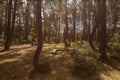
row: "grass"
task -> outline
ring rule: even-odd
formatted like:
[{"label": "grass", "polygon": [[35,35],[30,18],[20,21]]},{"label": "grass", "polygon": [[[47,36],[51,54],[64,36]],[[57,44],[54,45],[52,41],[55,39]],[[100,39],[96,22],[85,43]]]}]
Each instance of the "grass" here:
[{"label": "grass", "polygon": [[[55,49],[64,49],[64,44],[60,43],[61,44],[44,44],[43,48],[42,53],[40,56],[39,63],[46,61],[50,63],[51,72],[47,74],[42,74],[36,73],[35,76],[35,80],[119,80],[120,78],[120,61],[109,59],[109,61],[103,62],[97,59],[98,54],[92,51],[88,43],[83,44],[79,43],[72,43],[71,47],[67,48],[73,50],[71,51],[62,51],[55,55],[51,54],[51,50],[52,51]],[[32,61],[36,46],[32,47],[28,44],[25,45],[13,46],[11,50],[4,52],[0,54],[0,80],[31,80],[29,77],[29,73],[32,68]]]}]

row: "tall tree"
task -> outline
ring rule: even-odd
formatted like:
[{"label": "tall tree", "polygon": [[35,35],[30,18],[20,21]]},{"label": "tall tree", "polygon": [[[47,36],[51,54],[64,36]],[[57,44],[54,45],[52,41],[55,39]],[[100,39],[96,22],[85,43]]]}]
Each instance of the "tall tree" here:
[{"label": "tall tree", "polygon": [[82,0],[83,4],[83,13],[82,14],[83,18],[82,16],[83,29],[83,33],[81,39],[82,44],[83,42],[83,40],[87,40],[87,34],[86,36],[87,32],[87,14],[86,7],[87,9],[86,5],[87,7],[87,2],[89,1],[85,0]]},{"label": "tall tree", "polygon": [[14,6],[12,18],[12,24],[10,32],[11,34],[10,39],[9,42],[10,40],[10,45],[11,45],[14,33],[15,24],[16,16],[17,3],[17,0],[14,0]]},{"label": "tall tree", "polygon": [[[96,34],[96,31],[99,27],[99,17],[100,9],[101,5],[100,7],[100,1],[98,0],[96,1],[96,5],[95,8],[96,6],[94,13],[93,11],[93,16],[91,17],[94,17],[93,23],[94,23],[93,26],[92,30],[93,28],[91,35],[90,33],[89,42],[90,46],[95,52],[99,52],[98,51],[97,47],[93,44],[94,38]],[[94,15],[95,15],[96,16],[94,16]],[[99,31],[98,32],[99,34]]]},{"label": "tall tree", "polygon": [[[106,58],[107,57],[106,52],[106,44],[107,46],[106,35],[107,34],[106,31],[107,30],[106,23],[106,0],[97,0],[97,4],[96,8],[97,6],[96,10],[97,8],[95,15],[96,13],[95,23],[95,27],[93,27],[93,30],[90,36],[89,41],[91,48],[95,51],[100,53],[100,57],[102,58]],[[95,34],[96,29],[99,29],[97,31],[99,32],[96,32],[100,35],[98,35],[99,39],[99,49],[96,48],[93,43],[93,38]]]},{"label": "tall tree", "polygon": [[99,17],[100,25],[100,34],[99,32],[100,37],[100,41],[99,52],[101,55],[101,57],[105,58],[106,56],[106,44],[107,46],[106,39],[106,28],[107,30],[106,25],[106,0],[101,0],[100,5],[101,5],[100,12],[100,19]]},{"label": "tall tree", "polygon": [[70,41],[69,36],[70,38],[69,33],[68,20],[68,13],[67,4],[67,0],[65,0],[65,22],[64,35],[64,42],[65,46],[70,46]]},{"label": "tall tree", "polygon": [[37,1],[36,8],[36,25],[38,32],[37,30],[38,38],[38,43],[37,47],[33,60],[33,65],[35,70],[39,69],[38,68],[38,62],[39,56],[41,53],[43,44],[42,33],[42,21],[41,12],[41,8],[42,0],[38,0],[40,1]]},{"label": "tall tree", "polygon": [[76,36],[76,31],[75,33],[76,29],[76,10],[77,12],[76,7],[77,0],[74,0],[74,4],[72,5],[74,5],[73,16],[73,33],[72,38],[73,42],[75,42]]},{"label": "tall tree", "polygon": [[11,21],[11,16],[12,10],[11,12],[12,8],[12,0],[9,0],[8,3],[8,11],[7,15],[8,15],[6,28],[5,32],[6,30],[6,34],[5,45],[4,50],[8,50],[10,47],[10,42],[9,41],[11,36],[10,33]]},{"label": "tall tree", "polygon": [[30,20],[29,21],[30,15],[29,17],[30,11],[29,12],[30,7],[30,3],[28,2],[27,2],[25,15],[25,41],[28,42],[29,29],[30,27],[29,22]]}]

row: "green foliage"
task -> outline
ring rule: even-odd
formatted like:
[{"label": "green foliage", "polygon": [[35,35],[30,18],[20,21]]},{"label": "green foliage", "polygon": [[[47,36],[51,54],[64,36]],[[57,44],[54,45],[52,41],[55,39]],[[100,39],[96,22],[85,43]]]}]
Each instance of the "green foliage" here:
[{"label": "green foliage", "polygon": [[108,46],[113,50],[109,50],[115,53],[119,53],[120,51],[120,43],[109,43]]},{"label": "green foliage", "polygon": [[85,77],[87,74],[87,77],[89,77],[95,73],[96,66],[90,57],[87,56],[89,55],[79,52],[81,51],[79,51],[75,49],[71,54],[71,60],[68,60],[68,64],[66,65],[70,66],[68,67],[72,69],[72,73],[75,75],[79,75],[83,77]]},{"label": "green foliage", "polygon": [[90,48],[92,47],[90,47],[88,42],[84,42],[84,44],[83,44],[79,42],[77,43],[73,43],[71,47],[74,49],[79,50],[81,54],[82,53],[91,55],[92,54],[97,54]]},{"label": "green foliage", "polygon": [[119,42],[120,38],[120,34],[119,33],[115,33],[114,35],[109,42],[115,43],[118,42],[119,44],[120,40]]}]

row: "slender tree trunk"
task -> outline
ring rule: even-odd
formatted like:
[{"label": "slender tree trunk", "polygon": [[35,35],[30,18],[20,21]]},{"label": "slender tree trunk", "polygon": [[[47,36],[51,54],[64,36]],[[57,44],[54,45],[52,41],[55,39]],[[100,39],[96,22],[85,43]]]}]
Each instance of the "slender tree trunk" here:
[{"label": "slender tree trunk", "polygon": [[117,21],[118,23],[117,18],[117,13],[116,4],[116,0],[111,1],[113,2],[113,9],[114,9],[113,13],[114,17],[113,15],[114,19],[113,22],[114,26],[112,30],[112,31],[111,35],[107,38],[107,44],[108,42],[113,36],[116,30],[117,26]]},{"label": "slender tree trunk", "polygon": [[4,31],[4,35],[3,44],[5,41],[6,37],[6,33],[7,23],[8,11],[8,0],[6,0],[6,4],[5,15],[5,21],[4,26],[5,26]]},{"label": "slender tree trunk", "polygon": [[96,31],[99,26],[99,16],[100,10],[99,12],[100,8],[100,1],[99,0],[95,3],[97,4],[96,9],[96,10],[93,14],[94,19],[93,22],[94,22],[92,32],[90,35],[89,40],[90,47],[94,50],[92,51],[98,52],[98,49],[96,47],[93,42],[94,40],[95,34],[96,36]]},{"label": "slender tree trunk", "polygon": [[88,7],[89,11],[88,9],[88,21],[89,19],[88,24],[88,41],[90,37],[91,27],[91,1],[88,1],[89,6],[88,4],[89,9]]},{"label": "slender tree trunk", "polygon": [[38,30],[37,32],[36,20],[36,10],[37,12],[36,8],[35,4],[36,5],[35,1],[33,6],[34,12],[34,21],[33,22],[34,26],[33,37],[32,35],[31,45],[33,46],[36,38],[37,36],[37,34]]},{"label": "slender tree trunk", "polygon": [[29,29],[29,16],[30,18],[29,13],[29,2],[27,2],[26,12],[25,25],[25,41],[28,42]]},{"label": "slender tree trunk", "polygon": [[76,1],[73,3],[75,3],[74,7],[73,18],[73,30],[72,41],[75,42],[76,38],[76,32],[75,34],[76,28]]},{"label": "slender tree trunk", "polygon": [[12,18],[12,22],[11,33],[10,39],[9,42],[10,40],[10,44],[11,46],[13,36],[14,34],[14,30],[15,24],[16,12],[17,4],[17,0],[14,0],[14,9]]},{"label": "slender tree trunk", "polygon": [[47,23],[46,19],[46,15],[44,11],[43,10],[44,22],[44,33],[43,40],[46,42],[47,31],[47,27],[46,29],[47,25],[46,23]]},{"label": "slender tree trunk", "polygon": [[86,6],[86,2],[87,1],[83,0],[83,9],[84,7],[83,12],[83,33],[81,38],[81,42],[82,44],[84,39],[86,42],[87,38],[87,19]]},{"label": "slender tree trunk", "polygon": [[101,16],[100,21],[100,26],[101,24],[100,29],[100,40],[99,53],[100,53],[102,58],[106,58],[106,44],[107,46],[106,41],[106,0],[102,0],[101,3],[100,16]]},{"label": "slender tree trunk", "polygon": [[64,43],[66,47],[69,46],[70,46],[69,31],[68,24],[68,15],[67,4],[67,0],[65,0],[65,21],[66,27],[63,29],[65,29],[64,32]]},{"label": "slender tree trunk", "polygon": [[61,38],[60,33],[61,28],[60,30],[61,24],[61,18],[60,17],[58,18],[59,22],[58,33],[58,44],[60,41],[60,36]]},{"label": "slender tree trunk", "polygon": [[33,65],[35,70],[39,69],[38,68],[38,63],[39,55],[41,54],[43,42],[42,35],[42,21],[41,12],[41,8],[42,0],[38,0],[40,1],[37,1],[36,8],[37,8],[36,17],[36,24],[38,32],[38,43],[37,47],[33,60]]},{"label": "slender tree trunk", "polygon": [[6,29],[6,36],[5,43],[4,50],[8,50],[10,47],[10,42],[9,41],[11,36],[10,33],[11,21],[11,14],[12,10],[11,12],[12,8],[12,0],[9,0],[8,7],[8,19]]}]

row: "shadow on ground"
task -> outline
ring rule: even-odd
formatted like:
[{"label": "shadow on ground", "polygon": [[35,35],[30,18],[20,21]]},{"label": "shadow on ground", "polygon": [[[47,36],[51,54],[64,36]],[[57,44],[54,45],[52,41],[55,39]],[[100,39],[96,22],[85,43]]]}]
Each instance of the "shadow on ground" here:
[{"label": "shadow on ground", "polygon": [[[110,60],[106,62],[103,62],[94,58],[91,56],[82,54],[82,55],[72,55],[75,54],[81,54],[80,52],[65,52],[65,51],[57,53],[56,55],[50,54],[50,51],[46,51],[49,50],[53,50],[49,47],[48,47],[45,52],[44,49],[43,49],[41,57],[39,60],[39,63],[46,61],[50,63],[51,72],[50,72],[47,74],[45,74],[35,73],[31,75],[32,77],[30,78],[29,76],[32,69],[32,61],[35,50],[35,48],[33,47],[26,46],[21,48],[24,48],[22,49],[14,49],[12,53],[12,51],[10,51],[6,54],[2,55],[0,55],[0,80],[111,80],[114,78],[108,79],[110,78],[103,78],[105,74],[105,76],[110,76],[110,74],[109,73],[114,70],[119,70],[119,65],[117,61]],[[114,80],[119,80],[119,78],[115,78]],[[17,50],[16,52],[14,51]],[[53,46],[54,48],[54,45]],[[111,63],[108,63],[109,62]]]}]

